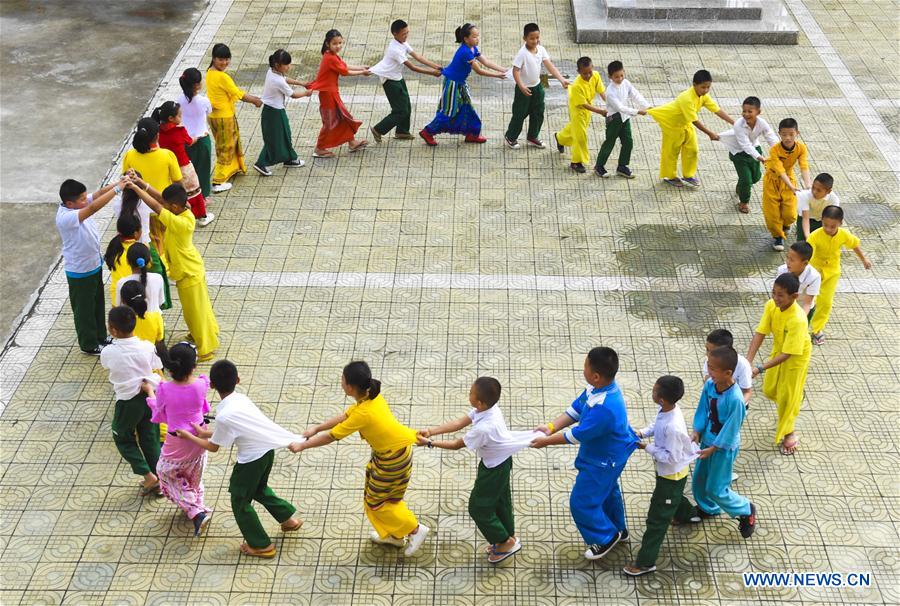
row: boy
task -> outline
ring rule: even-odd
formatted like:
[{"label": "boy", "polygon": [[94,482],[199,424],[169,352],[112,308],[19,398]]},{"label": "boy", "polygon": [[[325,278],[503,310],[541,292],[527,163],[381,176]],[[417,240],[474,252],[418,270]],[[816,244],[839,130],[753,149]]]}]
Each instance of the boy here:
[{"label": "boy", "polygon": [[599,151],[594,170],[598,176],[606,178],[611,176],[604,167],[611,154],[617,139],[621,142],[621,146],[616,170],[617,174],[629,179],[635,178],[629,166],[633,143],[630,119],[636,115],[646,115],[649,104],[625,77],[623,62],[617,60],[610,63],[607,68],[610,81],[606,94],[607,109],[605,140]]},{"label": "boy", "polygon": [[739,530],[743,538],[750,538],[756,527],[756,506],[746,498],[731,490],[732,469],[740,447],[740,430],[746,414],[746,408],[739,389],[734,381],[733,374],[737,364],[737,354],[732,348],[718,347],[709,354],[709,377],[704,386],[693,420],[692,441],[700,444],[699,460],[694,469],[692,488],[700,518],[710,518],[718,515],[723,511],[739,520]]},{"label": "boy", "polygon": [[753,361],[766,336],[771,333],[773,340],[772,351],[767,361],[753,369],[753,377],[765,373],[763,388],[765,396],[776,402],[778,419],[774,444],[781,444],[780,450],[783,455],[793,455],[799,442],[794,430],[795,421],[800,410],[811,351],[811,345],[807,328],[807,318],[797,303],[800,284],[798,278],[792,273],[784,273],[777,277],[773,286],[771,299],[766,303],[762,317],[756,329],[748,350],[747,358]]},{"label": "boy", "polygon": [[513,60],[512,76],[516,84],[511,118],[504,138],[506,145],[512,149],[519,149],[518,139],[526,117],[530,120],[527,135],[527,144],[542,150],[545,146],[539,137],[544,118],[544,89],[540,81],[542,64],[561,83],[564,89],[568,89],[569,83],[560,73],[550,60],[550,56],[540,43],[540,32],[537,23],[527,23],[523,30],[523,45]]},{"label": "boy", "polygon": [[[570,508],[573,519],[588,548],[584,554],[585,559],[594,560],[602,558],[618,543],[629,536],[625,521],[624,506],[618,480],[630,455],[637,446],[637,436],[629,425],[623,394],[615,379],[619,366],[617,353],[608,347],[598,347],[591,350],[585,359],[583,373],[588,385],[567,410],[552,422],[535,429],[547,435],[536,438],[531,445],[535,448],[563,444],[578,444],[580,448],[574,464],[578,472],[570,498]],[[576,422],[576,427],[564,429]]]},{"label": "boy", "polygon": [[605,101],[605,90],[600,75],[593,70],[592,60],[585,56],[578,59],[577,66],[579,76],[569,87],[568,96],[569,121],[563,129],[554,135],[557,151],[562,154],[566,146],[572,147],[571,169],[578,173],[586,173],[584,164],[589,161],[589,156],[587,144],[588,128],[591,121],[592,113],[607,116],[607,110],[592,105],[595,96],[599,95]]},{"label": "boy", "polygon": [[[371,67],[369,71],[381,77],[381,83],[391,107],[391,113],[370,129],[376,143],[380,143],[383,136],[396,127],[394,139],[411,140],[415,137],[410,133],[411,111],[411,104],[407,87],[401,71],[404,65],[414,72],[441,77],[441,66],[430,61],[415,52],[407,42],[410,30],[406,22],[398,19],[391,24],[390,29],[393,39],[389,42],[383,58],[379,63]],[[421,64],[426,65],[429,69],[422,68],[412,63],[410,57]]]},{"label": "boy", "polygon": [[[708,367],[709,356],[712,351],[719,347],[728,347],[734,349],[733,336],[731,332],[725,329],[715,329],[707,335],[705,346],[706,352],[706,356],[703,363],[703,375],[705,380],[710,377]],[[745,405],[749,406],[749,401],[752,394],[752,366],[748,360],[742,356],[738,354],[738,362],[733,376],[737,385],[740,388]]]},{"label": "boy", "polygon": [[62,253],[70,300],[78,343],[82,353],[99,356],[102,346],[109,343],[105,322],[105,305],[99,230],[92,216],[122,191],[124,180],[108,185],[89,195],[84,184],[68,178],[61,185],[59,192],[61,202],[56,215],[56,226],[62,239]]},{"label": "boy", "polygon": [[821,345],[825,342],[824,329],[829,319],[841,271],[841,248],[851,248],[868,271],[873,266],[860,247],[860,239],[842,227],[844,215],[843,209],[838,206],[827,206],[822,213],[822,227],[811,233],[807,241],[813,248],[813,254],[809,264],[820,273],[822,282],[815,313],[810,321],[813,334],[813,342],[817,345]]},{"label": "boy", "polygon": [[159,384],[159,376],[153,372],[163,368],[153,344],[134,336],[133,332],[136,325],[136,314],[130,307],[120,306],[111,309],[108,315],[108,329],[113,338],[112,342],[100,352],[100,365],[109,371],[109,380],[114,389],[116,400],[111,428],[114,442],[122,458],[129,463],[134,473],[144,477],[140,489],[141,497],[153,493],[161,496],[156,470],[160,454],[160,425],[151,422],[152,411],[147,404],[147,395],[141,387],[145,381],[154,385]]},{"label": "boy", "polygon": [[736,190],[739,200],[738,211],[744,214],[749,213],[749,202],[752,188],[762,177],[761,165],[764,165],[767,159],[758,143],[760,136],[766,141],[766,150],[777,144],[779,139],[769,124],[759,116],[761,112],[761,102],[758,97],[750,96],[742,102],[742,116],[735,121],[732,129],[719,134],[719,139],[729,151],[729,157],[735,168],[738,178]]},{"label": "boy", "polygon": [[766,166],[766,171],[763,182],[762,203],[763,214],[767,228],[773,239],[772,249],[779,252],[784,250],[784,239],[797,218],[797,206],[796,193],[798,189],[794,174],[794,165],[799,164],[804,187],[809,189],[811,184],[808,160],[808,151],[805,144],[797,140],[799,133],[797,120],[787,117],[779,123],[778,134],[781,142],[771,147]]},{"label": "boy", "polygon": [[[523,545],[515,535],[513,506],[511,498],[510,479],[512,464],[512,454],[523,448],[528,447],[534,438],[534,432],[509,432],[502,413],[496,404],[501,395],[501,385],[496,379],[489,377],[479,377],[470,387],[469,400],[472,410],[460,419],[418,432],[418,445],[454,450],[467,447],[475,451],[480,460],[474,485],[470,495],[468,507],[469,513],[481,533],[491,543],[487,548],[488,562],[495,564],[517,553]],[[471,424],[472,428],[463,438],[447,441],[436,441],[430,438],[437,435],[457,431]]]},{"label": "boy", "polygon": [[839,196],[832,191],[834,180],[829,173],[820,173],[814,178],[811,189],[797,192],[797,240],[807,240],[811,233],[822,226],[822,212],[827,205],[840,206]]},{"label": "boy", "polygon": [[655,486],[646,520],[647,527],[642,538],[641,547],[634,563],[623,568],[625,575],[640,576],[656,571],[655,563],[669,526],[673,521],[677,524],[701,522],[695,508],[683,494],[689,471],[689,464],[697,457],[698,447],[691,441],[682,412],[677,403],[684,395],[684,385],[679,377],[667,375],[657,379],[652,392],[653,401],[659,405],[659,411],[653,423],[636,433],[639,438],[655,437],[653,444],[638,443],[638,448],[643,449],[655,459],[657,473]]},{"label": "boy", "polygon": [[[699,149],[694,126],[714,141],[720,137],[699,121],[698,113],[701,107],[705,107],[726,122],[734,125],[734,120],[723,110],[717,104],[709,95],[712,84],[712,77],[709,71],[702,69],[694,74],[691,87],[682,92],[671,102],[648,110],[648,114],[660,125],[662,132],[662,141],[660,161],[660,176],[666,184],[676,187],[688,186],[694,188],[700,187],[700,182],[696,177]],[[677,163],[681,154],[682,178],[677,177]]]},{"label": "boy", "polygon": [[798,302],[809,321],[813,316],[815,308],[814,302],[821,289],[821,277],[818,271],[809,264],[813,254],[813,248],[808,242],[800,241],[793,243],[787,253],[786,263],[778,267],[776,278],[780,275],[789,272],[798,278],[800,285]]},{"label": "boy", "polygon": [[217,407],[214,430],[210,431],[193,423],[194,433],[180,429],[176,432],[179,437],[189,440],[211,452],[217,452],[220,447],[237,446],[237,460],[228,483],[232,509],[235,519],[245,541],[239,548],[247,556],[270,559],[276,556],[276,547],[263,527],[251,501],[258,501],[279,522],[283,532],[297,531],[302,525],[303,521],[294,516],[296,509],[293,505],[277,496],[268,485],[268,478],[274,462],[274,448],[287,447],[293,452],[305,438],[286,430],[272,421],[246,396],[234,391],[240,381],[236,366],[228,360],[220,360],[212,365],[209,376],[211,387],[217,391],[221,399]]}]

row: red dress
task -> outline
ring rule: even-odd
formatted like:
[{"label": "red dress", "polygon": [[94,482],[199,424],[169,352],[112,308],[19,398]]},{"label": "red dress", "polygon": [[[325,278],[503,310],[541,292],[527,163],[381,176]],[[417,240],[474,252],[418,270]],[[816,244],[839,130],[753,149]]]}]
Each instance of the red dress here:
[{"label": "red dress", "polygon": [[362,122],[354,119],[345,106],[340,96],[338,82],[339,76],[348,74],[348,68],[344,61],[336,54],[326,50],[323,56],[316,78],[307,88],[319,91],[319,97],[320,113],[323,125],[318,137],[316,147],[321,150],[339,146],[353,140]]}]

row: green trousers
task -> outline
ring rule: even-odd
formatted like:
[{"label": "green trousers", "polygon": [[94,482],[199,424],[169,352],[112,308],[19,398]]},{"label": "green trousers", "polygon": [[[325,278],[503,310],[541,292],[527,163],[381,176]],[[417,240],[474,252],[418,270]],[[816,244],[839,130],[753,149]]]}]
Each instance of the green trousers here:
[{"label": "green trousers", "polygon": [[636,561],[637,566],[648,567],[655,565],[661,547],[670,524],[673,519],[679,522],[688,522],[690,517],[696,515],[696,507],[683,495],[688,476],[676,481],[657,476],[656,483],[646,521],[646,527]]},{"label": "green trousers", "polygon": [[230,480],[229,489],[233,514],[240,530],[248,546],[258,549],[268,547],[272,542],[262,525],[251,501],[258,501],[280,524],[291,518],[297,510],[293,505],[277,496],[267,485],[268,479],[274,460],[274,451],[271,450],[257,460],[247,463],[238,463],[234,466]]},{"label": "green trousers", "polygon": [[158,274],[163,278],[164,296],[164,300],[160,305],[160,310],[166,310],[171,308],[171,299],[170,284],[165,266],[162,262],[158,252],[154,246],[150,245],[151,265],[149,272]]},{"label": "green trousers", "polygon": [[212,161],[212,147],[211,136],[207,134],[196,141],[194,145],[186,146],[186,152],[194,167],[199,179],[202,195],[206,198],[210,197],[211,189]]},{"label": "green trousers", "polygon": [[511,496],[510,479],[512,464],[512,456],[498,466],[490,469],[486,467],[482,460],[479,464],[475,482],[469,498],[468,511],[482,535],[492,544],[502,543],[515,534],[514,515]]},{"label": "green trousers", "polygon": [[381,136],[386,134],[392,129],[396,127],[396,134],[409,134],[412,108],[405,80],[386,80],[382,85],[391,107],[391,113],[373,127]]},{"label": "green trousers", "polygon": [[145,393],[141,392],[129,400],[116,400],[112,425],[113,441],[124,460],[129,463],[134,473],[141,476],[151,472],[155,473],[160,454],[160,434],[159,425],[151,422],[151,411],[146,401],[147,397]]},{"label": "green trousers", "polygon": [[[806,238],[803,232],[802,219],[802,215],[798,217],[796,225],[797,241],[805,241]],[[822,227],[822,222],[811,218],[809,220],[810,228],[810,235],[814,231]]]},{"label": "green trousers", "polygon": [[70,301],[78,343],[81,350],[87,352],[94,350],[107,338],[104,287],[102,277],[102,269],[89,276],[77,278],[67,276],[69,295]]},{"label": "green trousers", "polygon": [[[729,154],[729,158],[732,162],[738,175],[738,181],[736,189],[739,199],[741,203],[749,203],[751,194],[752,186],[758,182],[762,176],[762,165],[756,158],[752,157],[745,152],[741,152],[737,154]],[[762,156],[762,149],[757,145],[756,150]]]},{"label": "green trousers", "polygon": [[508,140],[515,141],[521,133],[526,117],[529,121],[527,139],[538,139],[544,121],[545,99],[544,87],[539,83],[537,86],[528,88],[532,93],[530,97],[522,93],[518,86],[515,87],[511,118],[505,135]]},{"label": "green trousers", "polygon": [[605,139],[599,151],[596,163],[596,167],[603,168],[610,157],[617,139],[621,144],[618,162],[617,166],[626,167],[629,165],[632,151],[633,151],[633,138],[631,128],[631,121],[622,121],[620,112],[615,114],[606,120]]}]

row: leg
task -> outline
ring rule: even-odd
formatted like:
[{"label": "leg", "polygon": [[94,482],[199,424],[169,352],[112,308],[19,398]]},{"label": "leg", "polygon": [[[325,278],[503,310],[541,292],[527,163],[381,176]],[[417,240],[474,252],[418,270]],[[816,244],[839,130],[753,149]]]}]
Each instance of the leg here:
[{"label": "leg", "polygon": [[738,180],[737,185],[737,192],[739,200],[741,204],[748,204],[750,200],[753,182],[753,177],[752,164],[759,164],[757,160],[750,158],[744,151],[737,154],[729,154],[729,158],[732,162],[736,171]]},{"label": "leg", "polygon": [[504,543],[511,535],[497,514],[500,501],[501,493],[509,489],[509,473],[511,466],[511,458],[496,468],[490,469],[485,467],[483,462],[479,463],[476,479],[469,499],[468,508],[469,513],[482,535],[492,544]]},{"label": "leg", "polygon": [[182,305],[182,311],[190,333],[196,343],[198,356],[201,359],[213,353],[219,346],[218,336],[219,328],[211,304],[204,276],[199,278],[180,280],[176,285]]},{"label": "leg", "polygon": [[185,147],[187,154],[196,171],[200,185],[202,195],[207,199],[211,193],[211,160],[212,156],[211,137],[207,135],[197,140],[193,145]]},{"label": "leg", "polygon": [[627,167],[630,163],[631,154],[633,149],[633,139],[631,127],[631,120],[625,121],[619,131],[618,136],[620,143],[620,150],[618,166]]},{"label": "leg", "polygon": [[571,162],[577,164],[585,164],[589,162],[588,141],[588,135],[589,117],[579,119],[574,125],[572,151],[572,157]]},{"label": "leg", "polygon": [[540,83],[536,86],[531,88],[532,95],[530,99],[528,114],[529,124],[527,134],[527,139],[539,139],[544,119],[545,107],[545,89]]},{"label": "leg", "polygon": [[655,488],[651,500],[646,521],[646,529],[642,538],[641,546],[636,559],[636,565],[640,567],[650,567],[655,565],[661,547],[670,524],[677,511],[680,509],[687,477],[674,481],[657,476]]},{"label": "leg", "polygon": [[511,492],[511,482],[512,456],[507,460],[509,467],[506,479],[503,484],[503,490],[501,491],[496,510],[497,516],[510,537],[515,536],[515,524],[514,511]]},{"label": "leg", "polygon": [[785,238],[781,216],[781,199],[786,186],[781,182],[779,177],[767,173],[763,184],[762,207],[764,217],[767,229],[773,238]]},{"label": "leg", "polygon": [[611,541],[616,535],[619,529],[607,515],[604,510],[604,504],[615,486],[617,490],[617,480],[622,468],[600,467],[587,467],[579,470],[570,498],[570,510],[574,521],[585,542],[589,545],[603,545]]},{"label": "leg", "polygon": [[707,485],[710,489],[709,496],[723,511],[733,518],[751,513],[749,500],[735,492],[730,487],[734,461],[738,453],[738,449],[730,451],[718,450],[707,459],[710,463]]},{"label": "leg", "polygon": [[624,503],[618,481],[616,481],[612,486],[610,491],[603,503],[603,512],[617,530],[622,531],[626,529]]},{"label": "leg", "polygon": [[387,134],[392,129],[398,126],[404,115],[408,98],[404,101],[403,88],[399,85],[404,81],[385,80],[382,86],[391,108],[391,113],[374,126],[375,131],[382,135]]},{"label": "leg", "polygon": [[244,539],[249,547],[256,549],[262,549],[272,545],[271,539],[264,529],[252,504],[253,497],[258,491],[261,479],[271,467],[274,456],[274,451],[270,451],[262,457],[249,463],[235,463],[229,484],[229,489],[233,514]]},{"label": "leg", "polygon": [[412,107],[405,79],[400,81],[400,87],[402,91],[402,102],[401,106],[402,112],[398,119],[395,134],[410,134]]},{"label": "leg", "polygon": [[605,139],[599,151],[595,165],[596,168],[604,168],[613,150],[620,133],[623,125],[620,114],[616,113],[611,119],[607,119],[605,129]]},{"label": "leg", "polygon": [[105,320],[102,309],[105,305],[102,281],[102,270],[95,275],[82,278],[75,278],[67,277],[70,301],[78,343],[81,350],[88,352],[96,349],[100,343],[98,336],[101,330],[97,325],[98,316],[97,311],[98,304],[96,300],[98,295],[97,284],[100,284],[99,294],[100,320],[103,334],[105,339]]},{"label": "leg", "polygon": [[823,275],[820,293],[816,299],[816,310],[811,323],[811,330],[815,335],[823,331],[829,320],[838,283],[841,274],[836,272],[832,274]]},{"label": "leg", "polygon": [[[136,475],[145,476],[153,472],[138,445],[135,435],[136,428],[149,411],[146,402],[146,395],[142,392],[130,400],[117,400],[115,404],[114,415],[111,426],[114,442],[122,458],[129,464]],[[159,450],[158,433],[157,435],[157,458]]]},{"label": "leg", "polygon": [[685,178],[692,178],[696,177],[698,165],[698,159],[699,149],[695,127],[691,124],[686,127],[684,131],[681,151],[682,173]]},{"label": "leg", "polygon": [[145,409],[143,417],[139,420],[136,426],[136,431],[140,448],[144,458],[151,471],[155,474],[158,461],[160,457],[160,429],[158,424],[151,422],[152,413],[145,400]]},{"label": "leg", "polygon": [[197,218],[205,218],[207,215],[206,211],[205,200],[202,194],[198,194],[188,200],[192,213]]},{"label": "leg", "polygon": [[525,119],[529,114],[530,98],[522,93],[517,85],[514,90],[514,98],[512,106],[512,114],[505,136],[508,140],[513,141],[517,139],[521,133]]},{"label": "leg", "polygon": [[660,179],[677,179],[677,163],[681,150],[684,137],[683,129],[668,129],[662,128],[662,139],[660,155]]},{"label": "leg", "polygon": [[269,451],[263,458],[267,460],[259,479],[259,483],[253,496],[253,500],[259,502],[279,523],[283,523],[292,517],[296,511],[295,507],[287,501],[278,497],[268,485],[268,478],[274,462],[274,451]]},{"label": "leg", "polygon": [[[698,459],[695,465],[692,482],[692,491],[699,509],[708,514],[717,515],[722,512],[719,506],[711,497],[710,482],[710,458],[706,459]],[[705,447],[709,445],[703,445],[700,447]]]},{"label": "leg", "polygon": [[778,418],[775,441],[776,445],[787,436],[794,434],[795,421],[800,411],[802,403],[805,383],[809,362],[809,353],[805,356],[793,356],[777,367],[779,371],[777,379],[778,383],[776,389]]},{"label": "leg", "polygon": [[[788,229],[797,221],[797,203],[796,196],[791,190],[786,190],[781,201],[780,211],[782,226]],[[802,227],[800,231],[802,235]]]}]

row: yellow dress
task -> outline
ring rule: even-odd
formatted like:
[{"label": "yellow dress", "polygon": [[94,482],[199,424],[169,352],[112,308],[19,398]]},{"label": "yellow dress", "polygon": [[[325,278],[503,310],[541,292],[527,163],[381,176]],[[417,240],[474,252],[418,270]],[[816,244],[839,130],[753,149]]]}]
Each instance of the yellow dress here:
[{"label": "yellow dress", "polygon": [[769,360],[784,352],[791,355],[786,361],[766,371],[764,375],[763,391],[765,396],[776,403],[778,419],[774,444],[780,443],[785,436],[793,432],[796,418],[800,411],[812,347],[807,327],[807,319],[801,307],[795,301],[786,311],[781,311],[771,298],[765,305],[764,313],[754,332],[765,335],[772,334],[773,344]]},{"label": "yellow dress", "polygon": [[220,184],[229,180],[234,174],[246,172],[238,122],[235,115],[235,105],[246,93],[235,84],[233,80],[226,72],[211,68],[206,73],[207,96],[212,106],[212,111],[208,117],[208,124],[215,140],[216,154],[216,163],[212,180],[213,184]]},{"label": "yellow dress", "polygon": [[660,125],[662,132],[662,141],[660,157],[660,179],[677,179],[677,165],[679,154],[681,157],[683,178],[692,178],[696,176],[699,150],[695,128],[692,123],[698,120],[701,106],[714,113],[721,109],[708,93],[700,97],[692,86],[679,94],[672,102],[649,109],[647,113]]},{"label": "yellow dress", "polygon": [[786,173],[796,188],[797,183],[794,174],[794,165],[798,163],[801,170],[809,170],[807,145],[797,140],[792,150],[786,150],[781,143],[774,145],[769,152],[769,159],[766,163],[766,170],[763,181],[762,200],[762,209],[767,229],[773,238],[785,238],[784,228],[789,227],[795,223],[797,218],[797,201],[794,193],[779,176]]},{"label": "yellow dress", "polygon": [[556,134],[559,144],[572,148],[571,162],[585,164],[590,161],[587,142],[589,126],[594,113],[581,107],[585,104],[593,104],[595,96],[604,94],[605,90],[599,74],[596,70],[588,81],[579,75],[568,87],[568,97],[569,121],[563,129]]},{"label": "yellow dress", "polygon": [[[123,175],[128,169],[134,169],[153,188],[161,193],[165,188],[174,183],[182,180],[183,176],[174,153],[167,149],[156,147],[145,153],[140,152],[133,148],[128,150],[123,158],[122,171]],[[150,216],[150,238],[154,247],[160,255],[161,260],[164,265],[168,265],[163,246],[164,230],[155,214]]]},{"label": "yellow dress", "polygon": [[164,324],[162,316],[160,312],[146,311],[143,318],[138,317],[134,331],[134,336],[154,344],[164,340]]},{"label": "yellow dress", "polygon": [[813,248],[813,255],[809,263],[821,274],[822,281],[819,294],[816,300],[815,310],[811,323],[812,333],[820,333],[824,328],[829,320],[837,287],[841,272],[841,254],[842,248],[855,249],[860,245],[860,239],[841,227],[833,237],[828,235],[822,228],[813,231],[807,241]]},{"label": "yellow dress", "polygon": [[127,261],[127,253],[131,245],[135,243],[135,240],[122,240],[123,251],[117,259],[114,267],[110,273],[110,296],[109,300],[113,306],[122,303],[117,301],[117,285],[120,279],[130,276],[134,272]]}]

